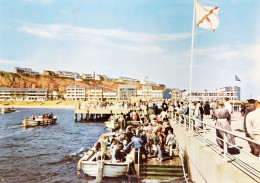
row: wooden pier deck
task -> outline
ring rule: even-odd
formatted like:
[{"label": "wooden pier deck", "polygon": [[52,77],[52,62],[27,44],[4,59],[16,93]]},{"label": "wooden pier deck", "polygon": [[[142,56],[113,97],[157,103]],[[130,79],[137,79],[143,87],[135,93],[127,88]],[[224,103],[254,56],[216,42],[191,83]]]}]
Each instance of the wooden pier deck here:
[{"label": "wooden pier deck", "polygon": [[182,166],[181,159],[178,157],[171,158],[169,157],[165,157],[163,161],[161,163],[156,157],[148,159],[144,164],[143,162],[140,166],[140,171],[139,178],[142,180],[147,179],[158,180],[155,182],[159,182],[165,180],[173,180],[182,179],[184,178],[184,174]]},{"label": "wooden pier deck", "polygon": [[113,114],[126,114],[130,112],[131,110],[132,109],[127,109],[119,108],[121,109],[106,108],[88,109],[83,109],[75,108],[74,116],[74,120],[77,121],[78,117],[77,118],[78,114],[80,118],[80,121],[84,120],[88,121],[90,119],[96,119],[100,117],[101,118],[105,116],[106,116],[106,118]]},{"label": "wooden pier deck", "polygon": [[119,114],[123,113],[124,114],[128,113],[131,109],[113,109],[99,108],[97,109],[75,109],[75,114]]}]

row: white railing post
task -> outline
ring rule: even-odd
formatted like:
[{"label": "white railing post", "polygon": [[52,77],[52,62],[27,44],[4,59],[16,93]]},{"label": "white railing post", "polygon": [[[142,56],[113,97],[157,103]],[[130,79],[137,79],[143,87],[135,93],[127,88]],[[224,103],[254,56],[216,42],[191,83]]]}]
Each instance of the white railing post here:
[{"label": "white railing post", "polygon": [[206,139],[206,124],[203,123],[203,140],[204,146],[207,146]]},{"label": "white railing post", "polygon": [[178,114],[179,120],[179,125],[181,126],[182,125],[181,122],[181,116],[182,115]]},{"label": "white railing post", "polygon": [[193,136],[194,132],[194,119],[192,118],[190,119],[191,127],[191,133]]},{"label": "white railing post", "polygon": [[228,151],[227,138],[227,134],[225,132],[223,136],[224,136],[224,137],[223,141],[224,139],[223,143],[224,153],[224,158],[227,163],[228,161],[227,155]]}]

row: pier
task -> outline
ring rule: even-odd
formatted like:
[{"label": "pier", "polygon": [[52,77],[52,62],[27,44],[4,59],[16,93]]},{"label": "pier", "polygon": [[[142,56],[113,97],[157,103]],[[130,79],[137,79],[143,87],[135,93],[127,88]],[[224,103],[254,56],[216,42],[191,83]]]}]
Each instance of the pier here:
[{"label": "pier", "polygon": [[[75,111],[74,116],[74,120],[76,121],[80,120],[78,121],[100,120],[106,120],[108,119],[110,115],[115,114],[125,114],[129,113],[131,109],[127,109],[121,108],[122,109],[106,108],[88,109],[82,109],[76,108]],[[79,118],[77,117],[79,116]]]},{"label": "pier", "polygon": [[[224,144],[224,148],[222,149],[216,144],[216,129],[220,129],[215,126],[215,121],[205,116],[203,122],[193,118],[189,119],[189,116],[185,116],[181,114],[175,113],[171,114],[170,124],[174,131],[177,143],[177,149],[174,150],[179,153],[174,153],[176,157],[164,157],[162,162],[158,161],[154,156],[139,164],[135,164],[135,169],[136,173],[133,180],[136,179],[140,180],[149,179],[155,180],[159,182],[167,180],[168,181],[178,180],[182,181],[185,180],[202,183],[211,182],[234,182],[238,183],[251,182],[260,182],[260,158],[250,154],[250,149],[248,142],[253,141],[245,137],[243,130],[243,118],[239,112],[233,112],[231,122],[231,127],[233,131],[229,131],[222,129],[226,134],[231,134],[235,136],[236,145],[228,146],[226,135],[223,140]],[[86,118],[92,116],[100,116],[105,115],[109,116],[113,114],[128,114],[132,109],[113,109],[99,108],[97,109],[75,109],[75,115],[86,116]],[[201,129],[194,126],[195,120],[202,124]],[[233,153],[229,150],[236,148],[238,153]]]}]

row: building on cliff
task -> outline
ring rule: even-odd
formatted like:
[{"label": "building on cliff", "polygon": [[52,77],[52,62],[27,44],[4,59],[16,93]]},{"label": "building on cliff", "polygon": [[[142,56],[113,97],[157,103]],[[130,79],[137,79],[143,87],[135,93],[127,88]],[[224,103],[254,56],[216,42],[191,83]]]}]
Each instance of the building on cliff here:
[{"label": "building on cliff", "polygon": [[40,75],[40,73],[39,72],[31,71],[33,70],[29,68],[25,68],[15,67],[14,66],[13,73],[27,74],[31,74]]},{"label": "building on cliff", "polygon": [[82,77],[82,79],[90,80],[94,80],[95,78],[90,74],[84,74],[83,72]]},{"label": "building on cliff", "polygon": [[78,77],[81,75],[79,73],[75,72],[61,71],[57,71],[56,73],[59,77],[63,77],[72,78]]}]

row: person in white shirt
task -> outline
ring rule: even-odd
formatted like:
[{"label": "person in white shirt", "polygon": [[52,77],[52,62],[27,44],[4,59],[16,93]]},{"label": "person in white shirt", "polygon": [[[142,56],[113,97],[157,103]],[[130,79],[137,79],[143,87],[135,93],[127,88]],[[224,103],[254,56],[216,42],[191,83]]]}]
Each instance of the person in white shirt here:
[{"label": "person in white shirt", "polygon": [[229,101],[229,98],[225,98],[225,100],[224,105],[225,107],[229,112],[230,115],[232,112],[232,106]]},{"label": "person in white shirt", "polygon": [[166,140],[166,145],[168,146],[169,152],[170,157],[172,157],[173,154],[172,153],[173,149],[172,151],[173,146],[175,143],[175,137],[171,130],[168,130],[168,134]]},{"label": "person in white shirt", "polygon": [[250,143],[250,145],[252,149],[251,153],[255,155],[255,156],[259,156],[260,152],[260,98],[259,96],[256,100],[255,105],[256,109],[253,111],[247,114],[246,121],[246,126],[247,132],[252,139],[258,142],[258,144],[254,144]]}]

